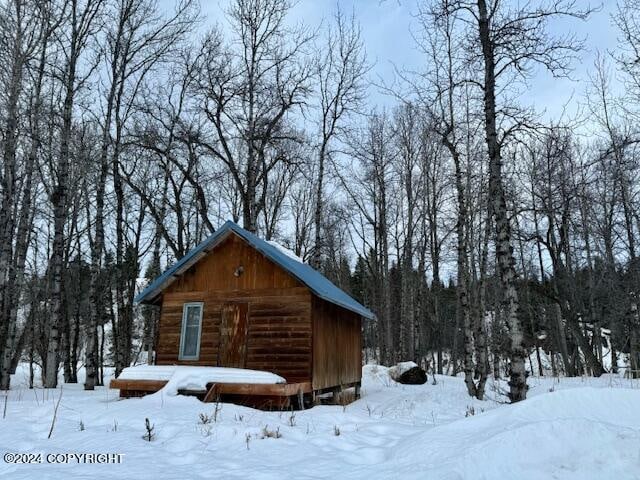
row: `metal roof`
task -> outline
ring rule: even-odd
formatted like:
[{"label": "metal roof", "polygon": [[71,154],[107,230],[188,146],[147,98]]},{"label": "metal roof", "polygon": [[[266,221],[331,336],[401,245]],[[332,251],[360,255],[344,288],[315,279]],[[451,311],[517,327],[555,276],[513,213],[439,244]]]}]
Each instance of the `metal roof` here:
[{"label": "metal roof", "polygon": [[253,247],[305,285],[318,297],[369,319],[375,319],[374,313],[362,305],[345,292],[339,288],[318,271],[283,252],[275,246],[260,238],[231,221],[227,221],[214,233],[168,269],[139,294],[135,298],[135,303],[152,303],[162,291],[174,281],[179,276],[203,257],[230,234],[235,233]]}]

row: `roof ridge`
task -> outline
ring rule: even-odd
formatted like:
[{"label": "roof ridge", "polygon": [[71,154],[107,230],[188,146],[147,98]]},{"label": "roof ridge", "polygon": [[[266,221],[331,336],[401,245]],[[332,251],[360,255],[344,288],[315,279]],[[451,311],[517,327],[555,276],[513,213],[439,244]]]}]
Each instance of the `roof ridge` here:
[{"label": "roof ridge", "polygon": [[229,231],[233,232],[266,257],[305,285],[318,297],[369,319],[375,318],[373,312],[361,304],[351,296],[309,265],[291,257],[280,250],[272,244],[243,228],[231,220],[227,220],[221,227],[170,267],[144,289],[134,300],[137,303],[156,297],[172,282],[172,278],[181,274],[181,268],[195,264],[203,257],[196,256],[209,246],[214,245]]}]

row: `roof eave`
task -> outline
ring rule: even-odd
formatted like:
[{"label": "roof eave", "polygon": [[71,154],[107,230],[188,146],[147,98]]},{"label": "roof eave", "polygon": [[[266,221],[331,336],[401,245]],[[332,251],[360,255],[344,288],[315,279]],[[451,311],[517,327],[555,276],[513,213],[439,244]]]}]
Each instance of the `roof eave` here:
[{"label": "roof eave", "polygon": [[[161,298],[162,292],[178,277],[205,256],[232,233],[238,236],[251,245],[268,259],[278,265],[308,288],[313,294],[322,299],[354,313],[368,320],[375,320],[375,314],[355,300],[361,308],[355,308],[333,298],[328,298],[308,284],[293,271],[280,264],[277,259],[272,257],[271,252],[265,250],[256,245],[248,238],[244,234],[242,229],[232,222],[228,221],[198,247],[181,259],[175,267],[175,271],[170,269],[153,282],[134,299],[135,304],[154,304]],[[168,277],[163,279],[164,275]]]},{"label": "roof eave", "polygon": [[[173,271],[169,270],[156,279],[139,294],[134,299],[134,304],[152,304],[173,281],[210,252],[214,248],[230,234],[232,230],[222,230],[222,227],[201,244],[201,248],[193,250],[189,256],[189,254],[181,259],[184,263],[180,265]],[[166,274],[167,278],[158,283],[158,281]]]}]

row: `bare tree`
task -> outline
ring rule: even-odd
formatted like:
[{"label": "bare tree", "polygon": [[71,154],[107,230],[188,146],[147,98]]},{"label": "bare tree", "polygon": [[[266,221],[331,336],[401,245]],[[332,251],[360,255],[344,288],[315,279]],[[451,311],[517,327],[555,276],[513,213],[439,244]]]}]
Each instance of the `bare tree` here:
[{"label": "bare tree", "polygon": [[251,231],[256,232],[258,216],[265,207],[261,190],[270,172],[283,159],[277,155],[277,143],[284,140],[295,140],[295,130],[287,125],[287,119],[294,109],[303,105],[309,94],[312,72],[311,63],[304,58],[306,49],[310,47],[313,37],[304,27],[288,28],[285,21],[292,4],[278,0],[235,0],[227,14],[236,37],[233,45],[227,46],[218,32],[211,32],[203,43],[199,60],[199,95],[202,109],[210,123],[211,132],[199,140],[213,158],[225,164],[241,196],[244,227]]},{"label": "bare tree", "polygon": [[[486,143],[489,160],[489,199],[495,227],[497,263],[504,293],[503,300],[510,340],[510,398],[514,402],[524,399],[527,392],[525,362],[526,356],[522,324],[519,317],[519,300],[516,285],[516,275],[511,229],[505,192],[503,166],[504,161],[503,148],[509,137],[527,122],[521,112],[506,105],[502,108],[499,103],[498,93],[503,83],[530,76],[533,65],[540,65],[556,75],[565,75],[581,44],[572,35],[556,36],[549,34],[548,23],[550,18],[562,16],[586,19],[591,10],[578,10],[575,0],[552,0],[535,5],[527,4],[512,7],[499,2],[455,0],[443,3],[444,10],[450,14],[464,15],[466,20],[477,29],[477,36],[470,38],[470,57],[479,62],[484,72],[484,78],[479,84],[484,96],[484,112]],[[502,114],[513,121],[502,132],[498,122]]]},{"label": "bare tree", "polygon": [[[120,155],[123,149],[123,130],[138,96],[144,92],[143,87],[147,76],[176,49],[182,35],[191,28],[194,20],[194,7],[192,1],[185,1],[178,4],[174,13],[166,17],[158,12],[156,3],[146,0],[128,0],[108,5],[109,13],[119,20],[105,31],[104,51],[100,52],[104,60],[106,75],[104,81],[104,116],[99,163],[99,171],[95,201],[95,232],[92,244],[91,259],[92,268],[91,283],[91,320],[88,328],[85,389],[93,390],[97,376],[97,327],[104,322],[103,316],[104,306],[101,301],[102,287],[100,283],[104,242],[104,207],[107,176],[111,167],[116,197],[116,261],[119,268],[124,256],[123,207],[123,187],[121,177]],[[129,341],[120,338],[125,344],[116,346],[118,371],[128,364]],[[124,312],[131,309],[118,287],[118,318],[130,319],[131,315]],[[126,281],[123,277],[118,285]]]},{"label": "bare tree", "polygon": [[364,78],[369,69],[366,60],[366,56],[360,34],[360,30],[353,15],[347,19],[339,9],[334,16],[334,25],[330,25],[326,33],[326,43],[321,50],[321,57],[316,66],[316,75],[318,79],[320,118],[320,136],[318,148],[318,154],[314,224],[315,239],[311,262],[314,267],[319,268],[323,250],[322,239],[322,230],[324,202],[325,173],[327,158],[331,156],[330,144],[340,133],[348,116],[360,106],[365,93]]},{"label": "bare tree", "polygon": [[[11,65],[7,77],[2,79],[7,91],[3,104],[6,114],[2,131],[3,142],[2,199],[0,241],[2,245],[0,249],[0,390],[9,389],[11,364],[14,356],[14,347],[17,331],[17,314],[24,276],[25,265],[33,216],[32,206],[33,194],[33,180],[38,149],[42,87],[48,43],[52,30],[46,9],[28,2],[16,0],[8,3],[1,14],[2,50],[5,64]],[[16,153],[19,141],[20,100],[24,93],[28,93],[28,111],[23,113],[30,121],[27,128],[31,137],[26,160],[21,175],[23,179],[21,186],[17,181],[18,163]],[[34,82],[27,87],[25,77],[34,56],[39,59],[34,67]]]},{"label": "bare tree", "polygon": [[400,207],[402,234],[402,243],[398,250],[400,267],[401,311],[399,339],[400,343],[399,348],[403,359],[416,360],[417,329],[416,308],[416,284],[414,270],[414,251],[419,223],[417,221],[420,214],[420,195],[425,193],[422,188],[420,167],[423,159],[424,137],[424,131],[427,127],[419,107],[410,104],[401,107],[395,116],[394,127],[398,151],[396,173],[401,183],[400,194],[402,203]]},{"label": "bare tree", "polygon": [[[470,76],[465,61],[455,53],[463,48],[460,36],[459,21],[454,14],[445,9],[434,8],[430,10],[422,9],[419,17],[424,38],[420,38],[420,46],[428,56],[431,65],[418,80],[426,80],[426,85],[419,84],[415,86],[421,96],[428,97],[423,100],[432,122],[433,126],[453,161],[454,167],[457,208],[456,224],[457,252],[457,304],[458,312],[457,323],[462,325],[464,336],[464,362],[465,381],[469,395],[483,399],[487,374],[483,354],[486,341],[480,317],[476,322],[481,326],[475,326],[472,317],[470,295],[471,291],[469,262],[470,250],[469,246],[471,222],[467,206],[469,195],[467,184],[471,174],[464,168],[471,163],[463,161],[464,148],[471,125],[464,125],[466,111],[464,107],[468,102],[464,95],[468,92],[466,79]],[[474,343],[478,345],[478,369],[474,363]],[[477,386],[474,380],[474,371],[480,372]]]},{"label": "bare tree", "polygon": [[54,234],[51,257],[51,304],[50,331],[47,352],[45,372],[45,387],[56,388],[59,359],[60,330],[63,319],[63,306],[62,301],[65,240],[65,225],[67,217],[70,157],[70,145],[73,123],[73,110],[76,94],[86,81],[88,75],[81,71],[81,61],[89,41],[96,33],[99,26],[99,15],[102,9],[102,1],[91,1],[69,0],[61,14],[68,16],[63,26],[65,31],[58,41],[63,52],[65,61],[62,68],[61,77],[63,88],[62,125],[60,133],[60,143],[55,174],[55,185],[51,194],[54,222]]},{"label": "bare tree", "polygon": [[352,206],[354,213],[351,220],[355,235],[362,242],[361,251],[366,252],[364,258],[369,273],[375,282],[375,290],[372,302],[377,313],[379,358],[384,365],[396,360],[397,352],[393,336],[393,326],[391,322],[391,309],[390,248],[389,244],[391,209],[391,193],[394,153],[391,147],[391,124],[385,113],[372,113],[369,118],[365,127],[352,133],[349,143],[349,147],[352,157],[358,160],[358,164],[347,166],[337,172],[339,180],[348,197],[348,204]]}]

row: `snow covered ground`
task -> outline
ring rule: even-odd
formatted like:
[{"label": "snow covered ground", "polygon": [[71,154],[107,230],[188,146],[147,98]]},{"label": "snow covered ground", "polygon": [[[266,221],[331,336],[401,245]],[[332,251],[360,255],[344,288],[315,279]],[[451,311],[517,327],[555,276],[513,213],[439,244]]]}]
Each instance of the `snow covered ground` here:
[{"label": "snow covered ground", "polygon": [[[42,453],[42,464],[29,465],[0,463],[0,478],[15,479],[48,478],[82,479],[131,478],[179,479],[188,478],[255,479],[461,479],[640,479],[640,382],[614,377],[566,379],[530,378],[529,400],[516,405],[506,405],[500,392],[507,387],[505,383],[488,384],[490,399],[480,402],[467,397],[462,379],[440,376],[421,386],[404,386],[391,381],[385,368],[368,366],[364,370],[362,399],[347,406],[318,406],[302,412],[264,412],[229,404],[220,405],[214,422],[215,404],[203,404],[194,398],[167,395],[162,392],[140,399],[119,400],[116,392],[102,388],[85,393],[80,385],[64,385],[53,433],[47,440],[59,391],[26,388],[26,372],[20,369],[14,377],[3,420],[4,399],[0,397],[0,453]],[[74,453],[123,453],[120,464],[78,464],[75,457],[53,457],[71,463],[47,464],[47,455]],[[155,440],[143,440],[145,417],[155,426]],[[199,414],[211,418],[203,423]]]}]

